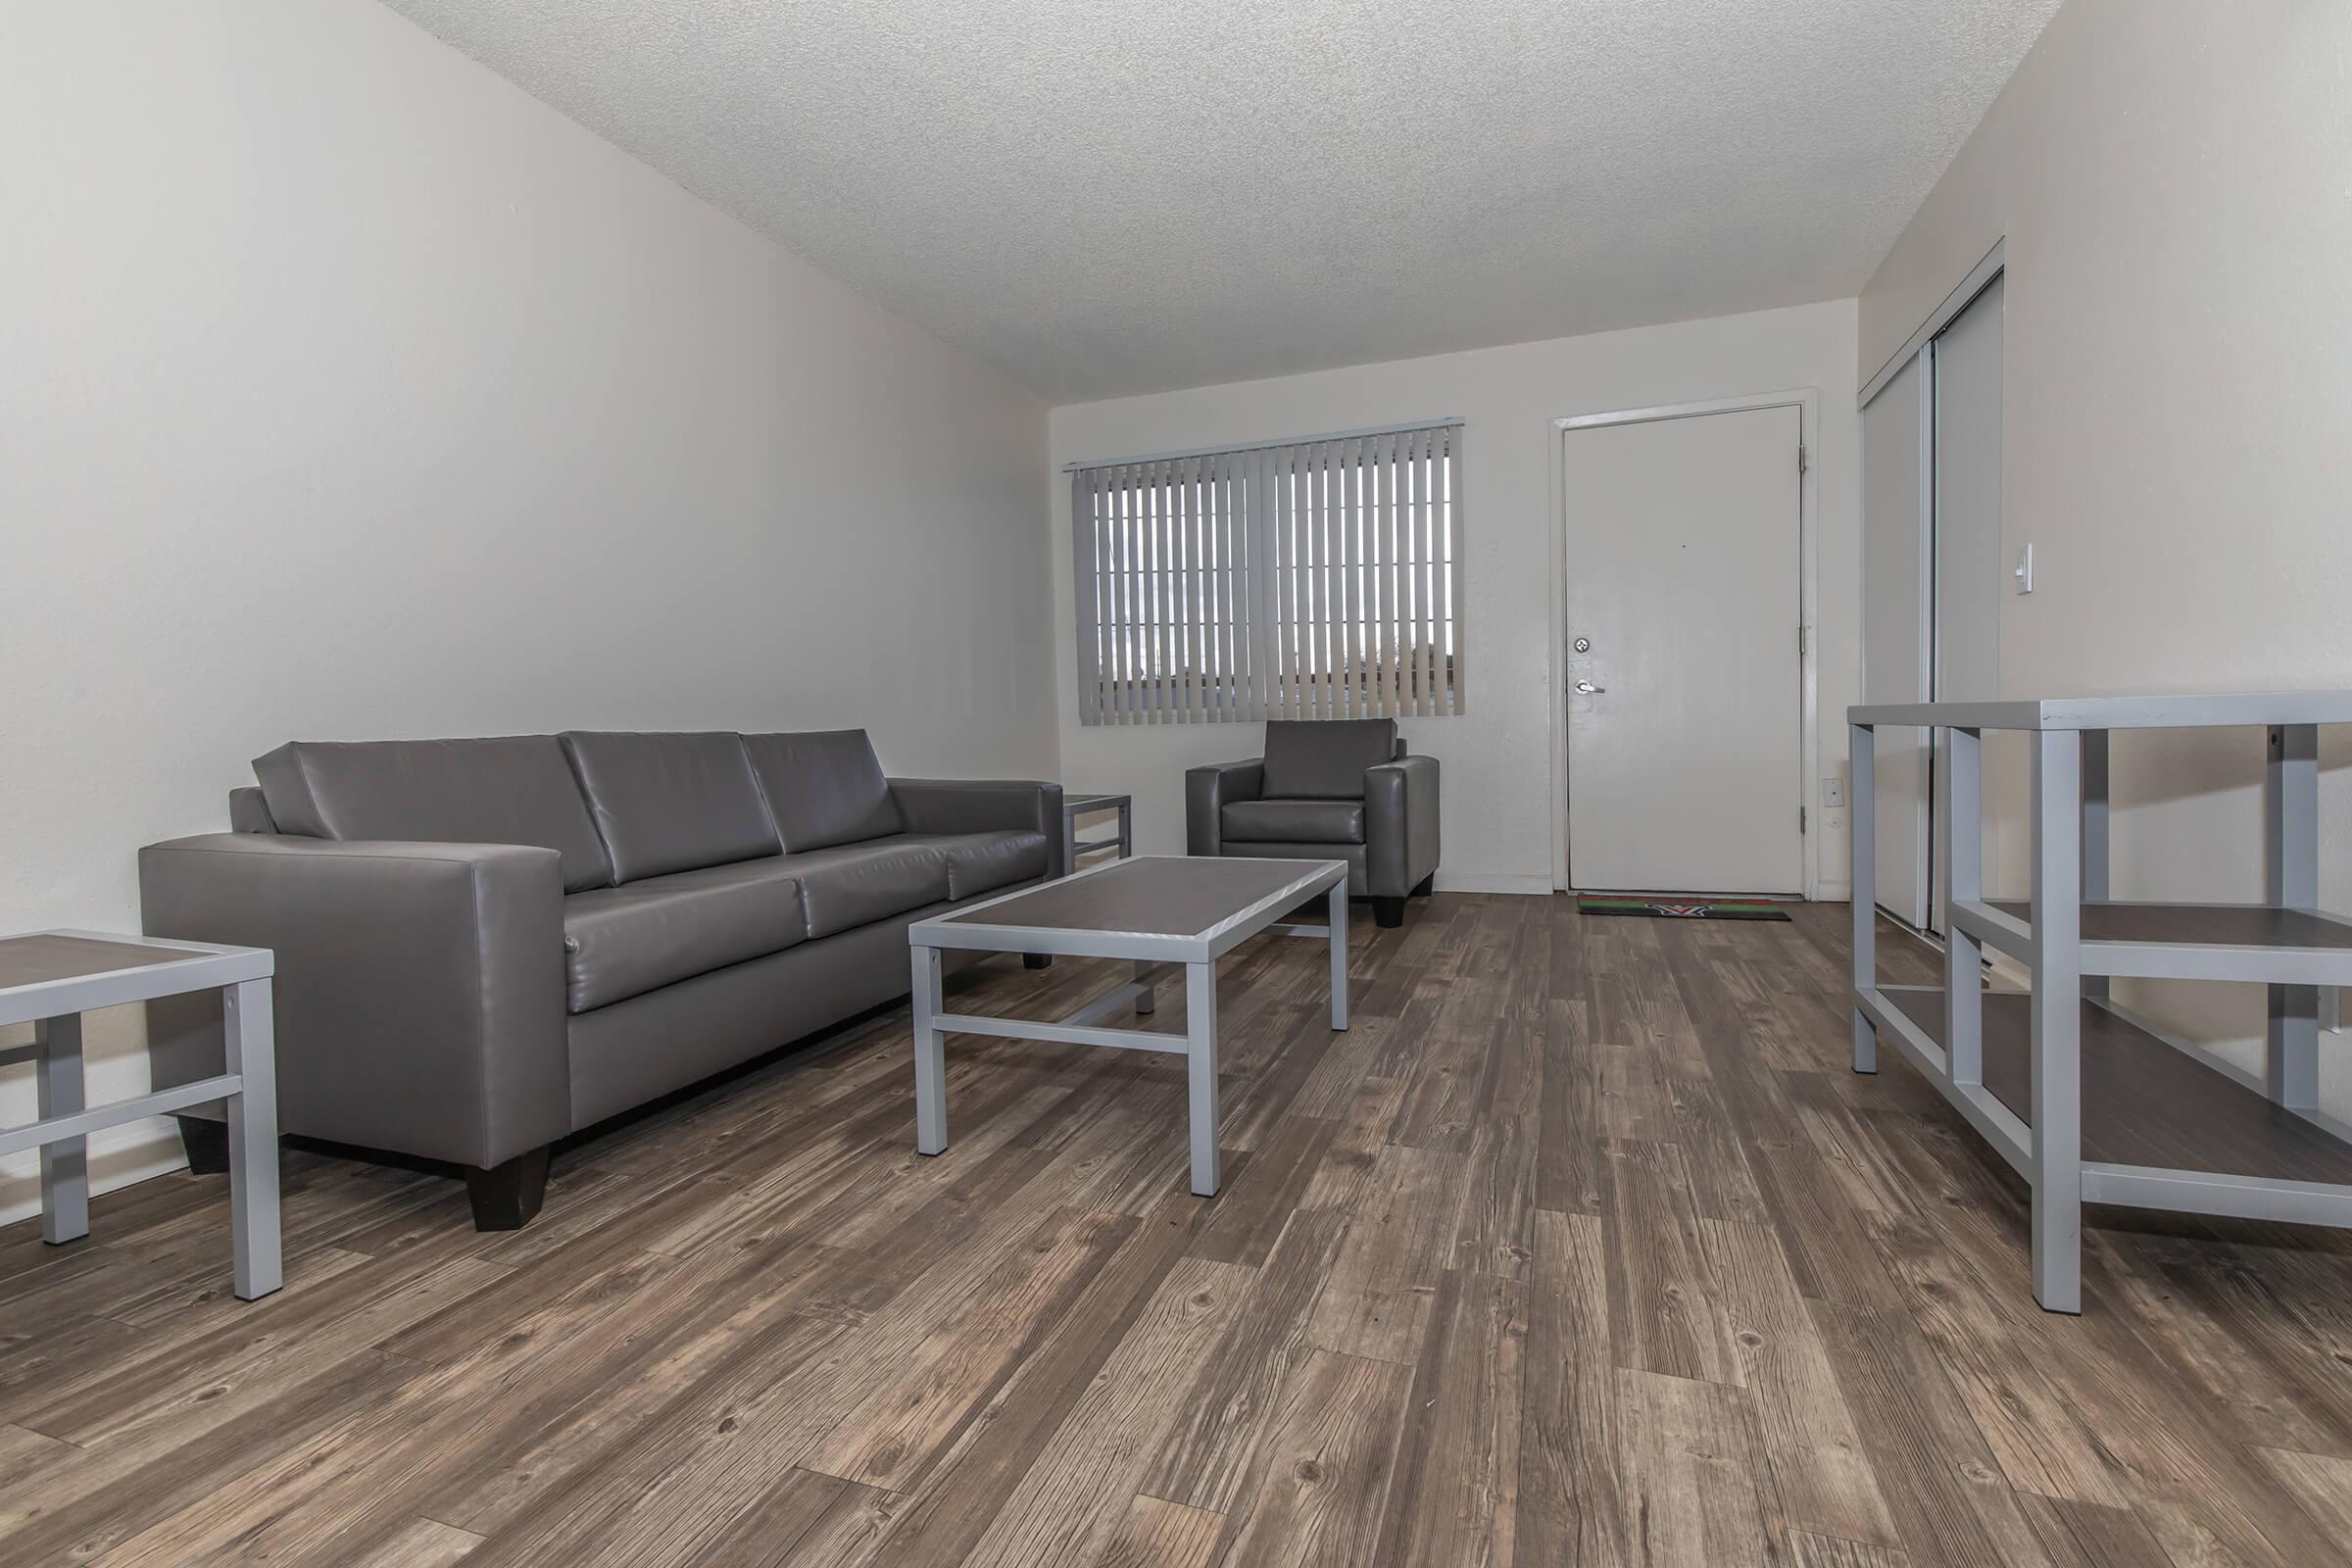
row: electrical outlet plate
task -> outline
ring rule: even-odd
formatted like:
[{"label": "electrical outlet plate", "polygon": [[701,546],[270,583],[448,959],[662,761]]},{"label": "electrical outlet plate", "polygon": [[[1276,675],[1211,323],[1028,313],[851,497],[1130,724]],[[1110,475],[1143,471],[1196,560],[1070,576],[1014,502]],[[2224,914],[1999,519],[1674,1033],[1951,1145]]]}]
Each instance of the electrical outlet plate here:
[{"label": "electrical outlet plate", "polygon": [[1822,779],[1822,803],[1825,808],[1837,808],[1844,806],[1844,780],[1837,775]]}]

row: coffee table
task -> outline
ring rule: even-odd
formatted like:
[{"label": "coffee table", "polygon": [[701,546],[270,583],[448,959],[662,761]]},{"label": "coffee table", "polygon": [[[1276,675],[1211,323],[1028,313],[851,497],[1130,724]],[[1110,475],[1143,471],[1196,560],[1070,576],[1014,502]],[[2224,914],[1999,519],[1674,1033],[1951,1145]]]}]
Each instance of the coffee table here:
[{"label": "coffee table", "polygon": [[[1348,1028],[1347,863],[1321,860],[1148,857],[1126,858],[910,925],[918,1152],[943,1153],[947,1146],[944,1035],[976,1034],[1168,1053],[1188,1058],[1192,1192],[1206,1197],[1219,1191],[1216,960],[1241,943],[1264,931],[1325,940],[1329,947],[1333,1029]],[[1056,1021],[943,1013],[940,953],[946,949],[1040,954],[1134,960],[1136,978]],[[1097,1021],[1133,1003],[1139,1014],[1154,1010],[1151,967],[1179,962],[1186,970],[1185,1033],[1103,1026]],[[1283,917],[1317,893],[1327,896],[1324,925],[1288,924]]]}]

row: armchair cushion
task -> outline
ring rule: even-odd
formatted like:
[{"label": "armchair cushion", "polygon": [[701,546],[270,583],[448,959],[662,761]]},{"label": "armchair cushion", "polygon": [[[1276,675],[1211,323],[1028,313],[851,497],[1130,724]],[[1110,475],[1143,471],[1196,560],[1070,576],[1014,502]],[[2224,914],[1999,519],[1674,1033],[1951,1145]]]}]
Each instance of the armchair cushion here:
[{"label": "armchair cushion", "polygon": [[1330,720],[1272,720],[1267,725],[1262,794],[1269,799],[1361,800],[1365,792],[1364,772],[1393,759],[1397,738],[1394,718]]},{"label": "armchair cushion", "polygon": [[1365,808],[1361,800],[1272,800],[1239,801],[1224,805],[1221,815],[1222,838],[1228,843],[1271,843],[1360,844],[1364,842]]}]

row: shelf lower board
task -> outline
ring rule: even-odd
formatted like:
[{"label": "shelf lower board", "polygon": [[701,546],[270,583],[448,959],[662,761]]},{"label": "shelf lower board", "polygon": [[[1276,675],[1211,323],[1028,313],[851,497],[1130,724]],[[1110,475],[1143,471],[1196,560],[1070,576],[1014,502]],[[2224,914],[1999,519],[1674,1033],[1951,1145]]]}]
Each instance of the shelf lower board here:
[{"label": "shelf lower board", "polygon": [[[2352,952],[2352,922],[2306,910],[2247,905],[2122,903],[2094,902],[2081,905],[2080,936],[2082,941]],[[1992,900],[1988,906],[2030,927],[2032,906],[2023,901]]]},{"label": "shelf lower board", "polygon": [[[2269,1180],[2352,1185],[2352,1147],[2201,1061],[2096,1004],[2085,1002],[2082,1021],[2082,1158],[2091,1162],[2234,1174]],[[1984,998],[1983,1076],[1984,1088],[2021,1119],[2030,1123],[2030,997],[1989,991]],[[1883,986],[1878,994],[1939,1046],[1944,1044],[1943,990]]]},{"label": "shelf lower board", "polygon": [[[2352,985],[2352,921],[2321,911],[2251,905],[2117,903],[2101,901],[2081,906],[2079,961],[2082,973],[2128,977],[2197,979],[2298,986]],[[2032,965],[2035,963],[2030,906],[2018,901],[1974,902],[1955,899],[1947,907],[1952,924],[1984,944]]]}]

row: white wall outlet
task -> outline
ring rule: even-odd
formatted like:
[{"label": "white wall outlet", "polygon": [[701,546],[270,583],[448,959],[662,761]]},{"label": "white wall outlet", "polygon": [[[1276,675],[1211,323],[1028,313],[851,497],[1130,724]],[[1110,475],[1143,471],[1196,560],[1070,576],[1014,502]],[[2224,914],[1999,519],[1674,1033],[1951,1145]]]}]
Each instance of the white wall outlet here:
[{"label": "white wall outlet", "polygon": [[1844,806],[1844,779],[1840,776],[1829,776],[1822,779],[1822,804],[1825,808],[1837,808]]},{"label": "white wall outlet", "polygon": [[2013,572],[2017,585],[2017,593],[2021,595],[2032,594],[2034,586],[2034,548],[2031,543],[2020,549]]}]

